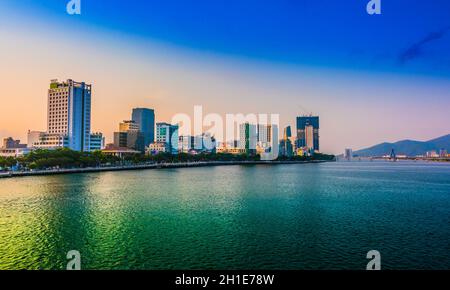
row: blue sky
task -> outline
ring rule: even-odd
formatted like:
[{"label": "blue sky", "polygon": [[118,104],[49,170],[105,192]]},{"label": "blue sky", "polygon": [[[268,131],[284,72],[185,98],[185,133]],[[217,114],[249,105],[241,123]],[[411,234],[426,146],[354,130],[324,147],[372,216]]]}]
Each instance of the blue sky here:
[{"label": "blue sky", "polygon": [[93,25],[101,29],[117,31],[182,47],[245,58],[251,58],[293,64],[395,72],[408,74],[413,73],[448,77],[450,73],[450,1],[442,0],[424,1],[382,0],[382,15],[369,16],[366,12],[366,0],[341,1],[283,0],[278,1],[234,0],[158,1],[116,0],[104,1],[82,0],[82,15],[69,18],[64,14],[65,6],[68,0],[49,0],[43,1],[21,0],[6,0],[7,4],[19,7],[28,13],[34,13],[75,25]]},{"label": "blue sky", "polygon": [[[393,142],[403,139],[427,140],[449,133],[450,81],[450,0],[418,1],[382,0],[382,15],[368,15],[366,11],[367,0],[328,1],[322,0],[279,0],[275,1],[233,0],[157,1],[81,0],[83,14],[70,16],[66,12],[67,0],[0,0],[0,79],[10,86],[0,86],[0,96],[6,96],[7,105],[0,107],[0,137],[12,136],[25,140],[27,130],[45,130],[46,114],[46,91],[49,80],[71,78],[92,83],[94,87],[93,110],[93,130],[103,132],[109,141],[119,121],[129,118],[132,107],[150,107],[155,109],[157,121],[169,121],[175,113],[192,114],[193,105],[203,105],[206,113],[280,113],[281,126],[294,125],[296,116],[310,112],[321,116],[321,147],[325,152],[340,153],[347,147],[356,149],[387,141]],[[28,118],[15,118],[19,111]]]}]

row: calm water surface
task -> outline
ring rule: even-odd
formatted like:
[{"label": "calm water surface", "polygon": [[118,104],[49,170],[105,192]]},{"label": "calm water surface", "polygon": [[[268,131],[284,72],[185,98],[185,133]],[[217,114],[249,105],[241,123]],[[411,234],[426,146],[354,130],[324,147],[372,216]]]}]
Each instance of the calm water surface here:
[{"label": "calm water surface", "polygon": [[82,267],[86,269],[365,269],[367,262],[366,253],[373,249],[381,251],[383,269],[450,269],[450,164],[364,162],[344,163],[266,166],[239,166],[96,173],[8,179],[0,180],[0,269],[65,269],[67,252],[72,249],[79,250],[82,256]]}]

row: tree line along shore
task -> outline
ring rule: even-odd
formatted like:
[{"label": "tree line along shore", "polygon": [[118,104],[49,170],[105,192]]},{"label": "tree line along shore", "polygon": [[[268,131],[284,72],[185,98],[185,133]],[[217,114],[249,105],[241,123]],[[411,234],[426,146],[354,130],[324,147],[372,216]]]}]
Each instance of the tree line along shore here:
[{"label": "tree line along shore", "polygon": [[310,156],[279,157],[276,161],[261,161],[260,156],[258,155],[241,154],[237,155],[225,153],[203,153],[194,155],[185,153],[180,153],[175,155],[167,153],[162,153],[155,155],[134,154],[125,156],[121,158],[117,156],[106,154],[100,151],[88,152],[80,152],[71,150],[66,148],[51,150],[38,149],[33,151],[28,154],[16,158],[12,157],[0,157],[0,172],[21,172],[56,169],[72,169],[95,168],[117,168],[161,164],[190,164],[194,163],[205,164],[212,163],[210,164],[241,163],[265,163],[263,164],[286,162],[284,163],[295,162],[334,161],[336,156],[317,153]]}]

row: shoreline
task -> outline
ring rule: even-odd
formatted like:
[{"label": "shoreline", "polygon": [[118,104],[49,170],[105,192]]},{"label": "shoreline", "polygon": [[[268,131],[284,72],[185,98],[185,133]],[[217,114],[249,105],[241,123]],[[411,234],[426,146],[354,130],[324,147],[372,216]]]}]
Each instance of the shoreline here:
[{"label": "shoreline", "polygon": [[336,161],[318,160],[313,160],[309,161],[217,161],[195,162],[171,163],[156,163],[150,164],[103,167],[78,168],[66,169],[57,169],[45,170],[9,172],[0,173],[0,179],[5,178],[36,176],[61,175],[66,174],[88,173],[103,172],[124,171],[141,170],[160,169],[183,168],[218,166],[227,166],[250,165],[276,165],[299,164],[334,162]]}]

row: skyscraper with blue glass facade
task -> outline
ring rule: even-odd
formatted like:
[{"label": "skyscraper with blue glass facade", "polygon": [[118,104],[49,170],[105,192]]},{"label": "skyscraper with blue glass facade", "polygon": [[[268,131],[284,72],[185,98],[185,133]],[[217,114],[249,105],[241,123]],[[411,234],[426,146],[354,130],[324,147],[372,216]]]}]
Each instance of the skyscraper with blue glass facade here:
[{"label": "skyscraper with blue glass facade", "polygon": [[139,126],[140,130],[144,137],[144,146],[148,146],[155,141],[155,114],[153,109],[143,108],[134,108],[132,114],[132,120]]},{"label": "skyscraper with blue glass facade", "polygon": [[320,150],[319,143],[319,116],[302,116],[297,118],[297,138],[296,142],[297,148],[306,148],[309,150],[318,151]]}]

